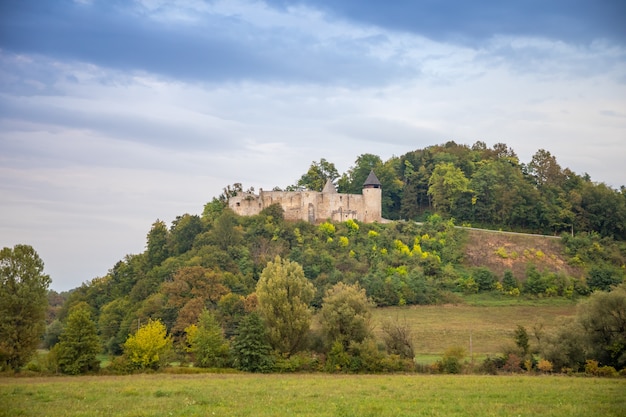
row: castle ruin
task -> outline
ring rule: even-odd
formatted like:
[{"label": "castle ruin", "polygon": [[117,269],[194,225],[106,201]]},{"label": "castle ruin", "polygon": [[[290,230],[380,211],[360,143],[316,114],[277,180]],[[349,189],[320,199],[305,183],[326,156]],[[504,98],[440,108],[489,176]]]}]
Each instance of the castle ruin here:
[{"label": "castle ruin", "polygon": [[229,206],[235,213],[245,216],[257,215],[264,209],[275,203],[280,204],[284,211],[284,219],[293,221],[302,220],[312,223],[320,223],[327,220],[339,222],[351,219],[365,223],[382,222],[382,195],[381,184],[372,170],[363,185],[362,194],[350,194],[338,193],[335,187],[329,179],[321,192],[307,190],[303,191],[266,191],[260,190],[258,195],[251,193],[244,193],[230,198],[228,202]]}]

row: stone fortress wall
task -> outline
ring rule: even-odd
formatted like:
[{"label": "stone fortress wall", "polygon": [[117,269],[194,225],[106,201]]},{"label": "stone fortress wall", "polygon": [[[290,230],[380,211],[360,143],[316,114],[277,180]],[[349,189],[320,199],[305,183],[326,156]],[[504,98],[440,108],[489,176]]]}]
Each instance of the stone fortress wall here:
[{"label": "stone fortress wall", "polygon": [[382,192],[379,181],[372,171],[363,185],[363,195],[338,193],[334,185],[329,181],[321,192],[311,191],[266,191],[260,190],[259,194],[245,193],[230,198],[228,203],[230,208],[239,215],[249,216],[258,214],[264,209],[275,203],[280,204],[284,211],[284,219],[293,221],[302,220],[312,223],[320,223],[327,220],[338,222],[353,219],[364,223],[381,222],[382,218],[381,208],[382,204]]}]

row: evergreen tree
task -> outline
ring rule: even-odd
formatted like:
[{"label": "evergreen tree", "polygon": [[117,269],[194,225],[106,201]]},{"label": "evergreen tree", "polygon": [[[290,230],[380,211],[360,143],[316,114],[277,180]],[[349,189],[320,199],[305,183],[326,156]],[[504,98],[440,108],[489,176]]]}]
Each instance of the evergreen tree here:
[{"label": "evergreen tree", "polygon": [[247,315],[241,322],[232,344],[232,349],[236,367],[244,371],[253,372],[266,372],[271,371],[273,364],[273,360],[271,354],[271,347],[268,342],[267,333],[262,320],[259,315],[253,312]]},{"label": "evergreen tree", "polygon": [[504,290],[506,291],[510,291],[516,288],[519,288],[519,284],[517,280],[514,276],[511,270],[506,270],[503,277],[502,284]]},{"label": "evergreen tree", "polygon": [[60,370],[65,373],[70,374],[77,374],[95,371],[99,369],[99,362],[95,357],[101,350],[95,322],[91,318],[89,307],[86,303],[80,303],[72,307],[64,330],[60,337],[60,341],[56,346],[56,354]]}]

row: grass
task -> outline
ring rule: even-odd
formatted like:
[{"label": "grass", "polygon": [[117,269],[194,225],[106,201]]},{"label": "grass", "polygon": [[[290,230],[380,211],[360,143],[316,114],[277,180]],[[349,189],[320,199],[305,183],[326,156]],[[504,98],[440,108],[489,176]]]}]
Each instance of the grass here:
[{"label": "grass", "polygon": [[435,361],[421,362],[423,358],[436,360],[449,347],[458,346],[464,348],[470,355],[470,334],[472,342],[472,352],[476,359],[490,355],[495,355],[501,352],[504,346],[512,344],[514,331],[518,325],[524,326],[532,337],[534,325],[543,325],[543,331],[548,332],[558,325],[558,317],[574,316],[576,309],[576,304],[570,301],[543,303],[533,300],[518,300],[502,304],[496,299],[485,298],[476,305],[469,304],[457,305],[396,307],[373,310],[373,316],[376,326],[375,331],[380,333],[380,323],[386,319],[405,321],[412,331],[413,339],[417,361],[423,363],[430,363]]},{"label": "grass", "polygon": [[623,416],[626,409],[626,380],[548,376],[541,377],[515,376],[378,375],[354,376],[316,374],[298,375],[176,375],[155,374],[127,376],[20,378],[0,378],[0,416],[156,416],[399,416],[508,416],[512,415],[575,416],[601,415],[606,416]]}]

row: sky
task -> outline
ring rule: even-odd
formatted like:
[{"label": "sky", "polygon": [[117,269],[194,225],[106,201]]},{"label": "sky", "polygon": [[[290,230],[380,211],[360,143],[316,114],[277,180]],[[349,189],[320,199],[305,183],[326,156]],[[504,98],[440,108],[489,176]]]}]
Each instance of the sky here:
[{"label": "sky", "polygon": [[180,214],[201,214],[204,205],[233,182],[264,189],[294,184],[313,162],[323,158],[334,163],[340,173],[347,171],[361,154],[372,153],[384,159],[452,140],[468,146],[480,140],[490,146],[502,141],[515,151],[525,164],[539,148],[550,151],[562,166],[618,189],[626,180],[626,2],[619,0],[474,0],[396,0],[391,2],[354,0],[168,0],[9,0],[0,2],[0,247],[31,244],[44,261],[54,290],[66,291],[103,275],[128,254],[143,253],[149,228],[158,218],[169,224]]}]

